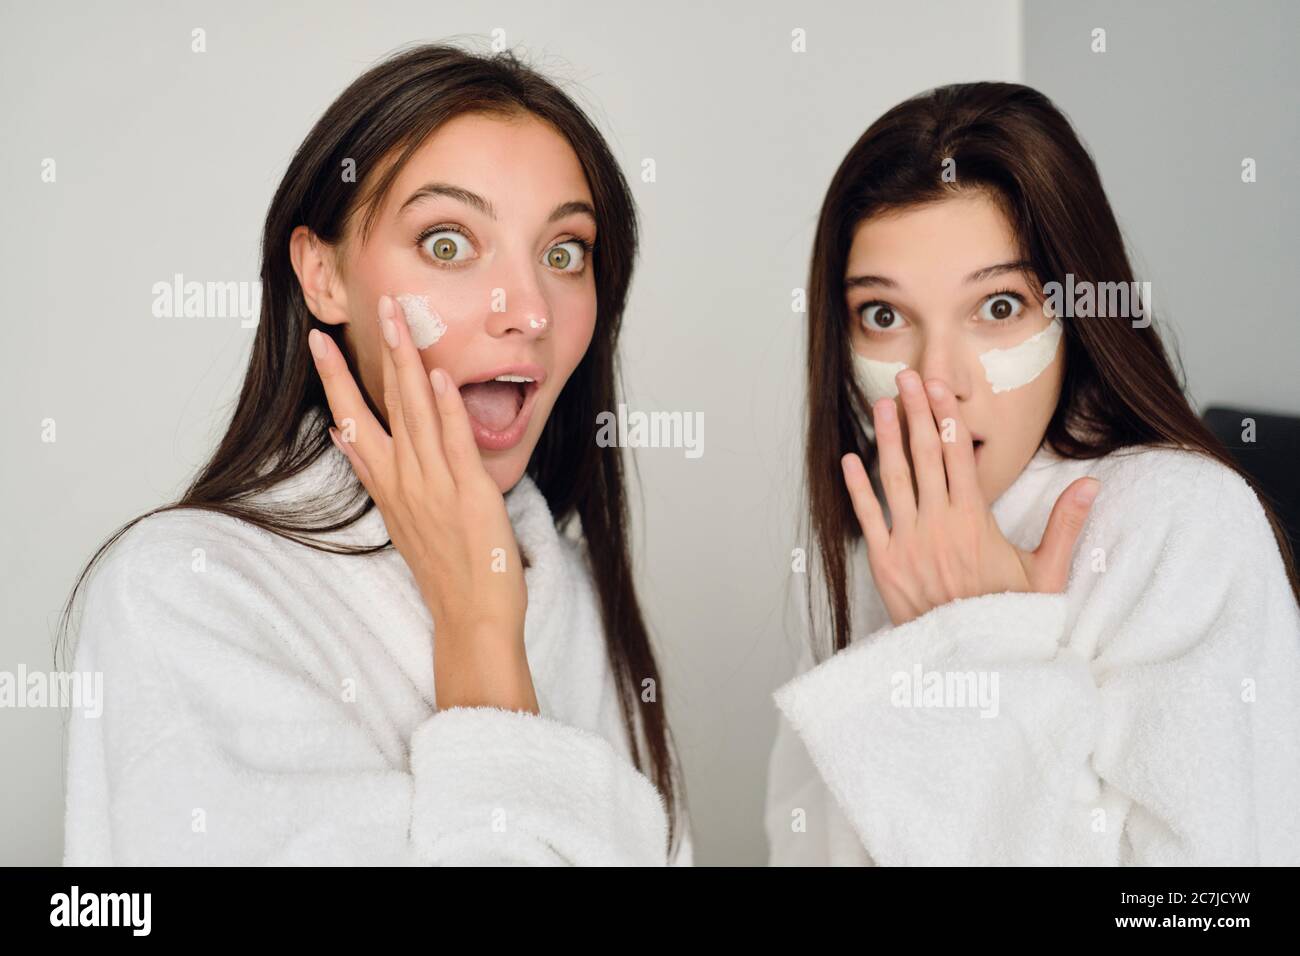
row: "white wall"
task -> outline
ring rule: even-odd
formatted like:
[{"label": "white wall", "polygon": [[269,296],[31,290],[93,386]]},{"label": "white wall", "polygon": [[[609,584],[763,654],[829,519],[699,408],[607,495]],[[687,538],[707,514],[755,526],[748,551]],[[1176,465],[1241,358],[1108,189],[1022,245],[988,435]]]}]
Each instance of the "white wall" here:
[{"label": "white wall", "polygon": [[[889,2],[789,3],[770,0],[726,6],[667,1],[633,8],[590,2],[464,4],[128,4],[4,3],[0,10],[0,111],[6,134],[0,156],[0,255],[8,301],[3,428],[5,524],[0,670],[50,670],[52,626],[75,575],[104,537],[125,520],[174,497],[216,441],[236,395],[252,334],[235,320],[162,320],[151,317],[152,285],[177,273],[204,280],[254,280],[263,214],[286,162],[322,109],[363,69],[399,44],[503,29],[557,78],[571,80],[625,167],[642,213],[644,246],[626,321],[623,361],[632,408],[705,413],[705,455],[688,461],[679,449],[638,452],[644,507],[634,509],[644,603],[660,644],[675,731],[685,762],[699,863],[761,863],[765,858],[761,813],[767,754],[776,719],[768,692],[788,675],[792,657],[783,621],[799,468],[804,331],[789,298],[805,282],[813,228],[825,186],[846,149],[882,111],[908,95],[947,81],[1018,78],[1019,10],[1015,2],[903,4]],[[0,864],[54,864],[62,858],[61,722],[56,711],[0,710]],[[645,156],[657,160],[658,181],[644,185],[636,175]],[[190,30],[207,29],[207,53],[190,52]],[[808,53],[789,51],[794,28],[807,30]],[[41,182],[41,162],[56,159],[57,182]],[[40,441],[44,419],[57,422],[57,443]]]},{"label": "white wall", "polygon": [[[1046,93],[1073,121],[1096,160],[1108,195],[1130,245],[1139,281],[1151,281],[1156,316],[1185,365],[1189,391],[1199,411],[1211,404],[1230,404],[1258,410],[1300,415],[1300,325],[1296,313],[1295,279],[1300,270],[1300,191],[1296,187],[1296,158],[1300,153],[1300,63],[1294,48],[1300,33],[1300,4],[1283,0],[1226,4],[1197,0],[1078,3],[1038,0],[1025,6],[1025,81]],[[1257,182],[1242,183],[1242,161],[1249,156],[1257,162]],[[1092,30],[1105,29],[1106,53],[1091,52]]]}]

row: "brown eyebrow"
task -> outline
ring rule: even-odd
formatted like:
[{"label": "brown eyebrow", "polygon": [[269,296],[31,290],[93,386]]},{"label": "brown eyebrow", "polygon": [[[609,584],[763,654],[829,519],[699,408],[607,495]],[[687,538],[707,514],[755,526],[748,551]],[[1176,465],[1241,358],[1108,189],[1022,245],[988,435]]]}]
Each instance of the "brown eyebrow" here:
[{"label": "brown eyebrow", "polygon": [[[434,182],[426,184],[415,191],[399,208],[399,214],[409,206],[423,199],[441,196],[451,198],[470,206],[493,220],[497,218],[495,208],[491,202],[478,194],[464,188],[445,183]],[[548,217],[547,222],[554,222],[572,214],[584,214],[596,221],[595,211],[590,203],[578,199],[558,204]]]},{"label": "brown eyebrow", "polygon": [[965,283],[973,283],[982,281],[991,277],[1009,272],[1024,272],[1031,269],[1031,263],[1025,259],[1020,261],[1008,262],[987,267],[973,272],[965,279]]},{"label": "brown eyebrow", "polygon": [[[1008,272],[1023,272],[1030,269],[1031,263],[1026,260],[1022,260],[989,266],[975,271],[966,277],[965,283],[975,283]],[[875,275],[863,275],[846,278],[845,283],[845,289],[866,286],[878,286],[888,288],[897,288],[898,284],[893,280],[886,277]]]},{"label": "brown eyebrow", "polygon": [[584,214],[596,222],[596,215],[593,207],[590,203],[575,200],[562,203],[555,208],[548,217],[547,222],[554,222],[571,214]]}]

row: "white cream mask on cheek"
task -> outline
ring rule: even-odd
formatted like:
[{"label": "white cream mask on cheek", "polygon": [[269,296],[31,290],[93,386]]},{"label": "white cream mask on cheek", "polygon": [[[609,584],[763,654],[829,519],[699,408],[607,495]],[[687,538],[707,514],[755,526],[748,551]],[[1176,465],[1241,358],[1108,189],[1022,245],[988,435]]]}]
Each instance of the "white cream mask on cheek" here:
[{"label": "white cream mask on cheek", "polygon": [[427,296],[404,293],[395,296],[395,300],[401,305],[415,346],[421,350],[431,346],[441,339],[448,329],[437,312],[433,310]]},{"label": "white cream mask on cheek", "polygon": [[[1054,318],[1046,328],[1018,345],[1007,349],[992,349],[979,356],[986,378],[995,394],[1021,387],[1031,382],[1050,366],[1055,356],[1063,328],[1059,319]],[[902,362],[885,362],[867,358],[853,351],[853,362],[856,378],[870,406],[882,398],[896,398],[898,394],[896,375],[908,365]],[[864,420],[862,424],[868,437],[874,440],[874,430],[869,420]]]},{"label": "white cream mask on cheek", "polygon": [[884,362],[867,358],[854,351],[853,361],[858,381],[867,399],[868,403],[872,405],[881,398],[898,396],[896,377],[899,372],[908,366],[904,362]]},{"label": "white cream mask on cheek", "polygon": [[[869,405],[873,405],[877,400],[887,397],[894,398],[899,394],[895,376],[908,365],[902,362],[885,362],[867,358],[854,351],[852,352],[855,375]],[[862,425],[869,439],[875,440],[874,429],[869,418],[863,417]]]},{"label": "white cream mask on cheek", "polygon": [[995,394],[1021,387],[1031,382],[1050,366],[1055,356],[1063,330],[1061,321],[1054,317],[1048,326],[1017,346],[1005,349],[995,349],[982,353],[979,358],[985,370],[986,378]]}]

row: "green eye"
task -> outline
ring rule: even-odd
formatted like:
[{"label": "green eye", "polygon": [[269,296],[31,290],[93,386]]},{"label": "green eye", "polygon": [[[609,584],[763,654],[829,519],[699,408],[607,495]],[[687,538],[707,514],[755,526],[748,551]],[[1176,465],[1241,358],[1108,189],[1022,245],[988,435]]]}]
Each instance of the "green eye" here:
[{"label": "green eye", "polygon": [[467,236],[460,232],[449,228],[438,228],[422,236],[420,242],[430,256],[440,262],[450,263],[472,258],[472,249]]},{"label": "green eye", "polygon": [[585,258],[585,246],[583,242],[575,239],[566,241],[550,248],[547,253],[546,261],[549,266],[556,269],[574,273],[581,272]]}]

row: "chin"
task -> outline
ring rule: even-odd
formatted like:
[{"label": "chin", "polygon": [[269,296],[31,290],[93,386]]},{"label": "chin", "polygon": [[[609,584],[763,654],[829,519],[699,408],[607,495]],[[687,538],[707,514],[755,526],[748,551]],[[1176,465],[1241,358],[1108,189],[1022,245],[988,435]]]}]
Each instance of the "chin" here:
[{"label": "chin", "polygon": [[512,449],[508,455],[495,455],[489,456],[481,454],[485,469],[503,495],[515,486],[525,473],[528,457],[520,453],[521,449]]}]

